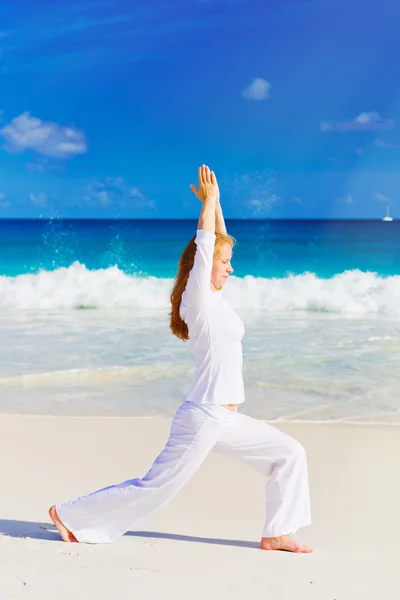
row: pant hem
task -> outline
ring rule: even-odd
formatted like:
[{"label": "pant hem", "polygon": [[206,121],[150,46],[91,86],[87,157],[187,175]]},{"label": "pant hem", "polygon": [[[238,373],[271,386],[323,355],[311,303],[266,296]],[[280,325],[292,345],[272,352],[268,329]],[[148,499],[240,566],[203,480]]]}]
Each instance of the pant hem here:
[{"label": "pant hem", "polygon": [[65,519],[62,515],[62,509],[60,505],[56,505],[56,511],[59,518],[62,523],[75,537],[78,541],[79,542],[84,542],[84,540],[80,539],[79,540],[80,535],[78,531],[71,527],[68,521],[68,519]]},{"label": "pant hem", "polygon": [[265,528],[262,533],[262,538],[268,538],[279,537],[285,535],[293,535],[299,530],[297,529],[303,528],[311,524],[311,519],[295,527],[276,527],[269,529]]}]

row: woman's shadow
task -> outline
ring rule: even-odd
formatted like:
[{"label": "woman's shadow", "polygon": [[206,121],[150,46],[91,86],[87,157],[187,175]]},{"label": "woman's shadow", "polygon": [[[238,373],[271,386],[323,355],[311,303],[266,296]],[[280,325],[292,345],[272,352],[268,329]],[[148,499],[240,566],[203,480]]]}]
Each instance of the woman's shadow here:
[{"label": "woman's shadow", "polygon": [[[53,541],[60,541],[60,536],[55,526],[51,523],[0,519],[0,535],[17,538]],[[185,542],[201,543],[214,545],[231,546],[254,549],[259,549],[259,544],[255,542],[251,542],[243,540],[236,540],[215,538],[201,537],[163,532],[145,531],[129,531],[124,535],[139,538],[164,539]]]}]

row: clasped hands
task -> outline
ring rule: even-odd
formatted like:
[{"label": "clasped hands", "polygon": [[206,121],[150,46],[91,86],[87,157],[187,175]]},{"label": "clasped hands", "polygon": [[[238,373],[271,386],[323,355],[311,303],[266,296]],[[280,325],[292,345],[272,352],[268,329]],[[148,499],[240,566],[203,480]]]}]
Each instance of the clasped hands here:
[{"label": "clasped hands", "polygon": [[214,171],[210,171],[209,167],[203,164],[198,168],[199,189],[194,184],[190,184],[191,189],[201,202],[203,202],[207,199],[215,197],[216,202],[219,202],[220,196],[219,188],[217,180]]}]

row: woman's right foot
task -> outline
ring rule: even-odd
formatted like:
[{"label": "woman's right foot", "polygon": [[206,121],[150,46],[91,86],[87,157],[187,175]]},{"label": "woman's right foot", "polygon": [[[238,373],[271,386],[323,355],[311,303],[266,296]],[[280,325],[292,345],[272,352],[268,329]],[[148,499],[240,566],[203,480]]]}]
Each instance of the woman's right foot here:
[{"label": "woman's right foot", "polygon": [[64,542],[78,542],[78,541],[72,532],[70,532],[60,520],[56,511],[55,504],[49,510],[49,515],[54,524],[59,532],[61,537]]},{"label": "woman's right foot", "polygon": [[299,544],[293,540],[287,535],[277,536],[279,537],[266,538],[262,538],[261,543],[261,549],[266,550],[274,550],[291,552],[298,553],[310,553],[314,551],[312,549],[304,545]]}]

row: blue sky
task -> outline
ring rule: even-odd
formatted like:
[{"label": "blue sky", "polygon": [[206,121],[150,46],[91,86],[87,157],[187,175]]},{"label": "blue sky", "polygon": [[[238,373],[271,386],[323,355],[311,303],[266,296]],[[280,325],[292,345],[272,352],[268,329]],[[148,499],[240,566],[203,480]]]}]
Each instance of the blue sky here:
[{"label": "blue sky", "polygon": [[9,6],[0,6],[0,217],[53,217],[188,218],[198,216],[200,205],[188,187],[196,182],[198,164],[208,163],[219,179],[226,218],[374,218],[383,216],[388,203],[395,218],[400,212],[400,37],[398,33],[400,3],[396,0],[156,0],[149,2],[126,0],[35,0],[14,0]]}]

